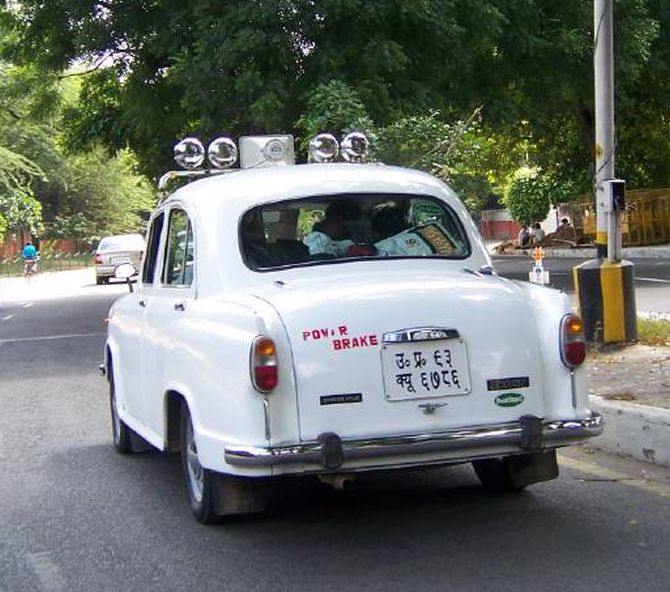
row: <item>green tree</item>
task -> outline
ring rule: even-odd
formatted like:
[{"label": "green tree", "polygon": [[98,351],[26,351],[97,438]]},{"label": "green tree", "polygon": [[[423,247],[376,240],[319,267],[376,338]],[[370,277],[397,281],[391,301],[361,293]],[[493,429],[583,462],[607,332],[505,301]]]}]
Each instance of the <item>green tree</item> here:
[{"label": "green tree", "polygon": [[298,120],[295,125],[300,134],[300,148],[306,152],[309,141],[319,133],[330,132],[338,139],[353,128],[359,128],[365,131],[370,130],[373,126],[365,107],[356,90],[341,80],[333,80],[321,84],[307,94],[305,111]]},{"label": "green tree", "polygon": [[549,212],[550,206],[565,200],[571,192],[570,188],[557,181],[539,167],[524,166],[514,172],[502,200],[515,220],[528,224],[543,221]]},{"label": "green tree", "polygon": [[30,185],[32,178],[42,174],[40,168],[31,160],[0,145],[0,241],[4,238],[6,231],[11,230],[34,233],[38,232],[41,228],[41,205],[30,192]]},{"label": "green tree", "polygon": [[[445,121],[460,121],[481,105],[484,125],[496,145],[519,145],[513,134],[523,125],[531,148],[528,157],[559,182],[587,188],[591,183],[593,155],[593,0],[419,0],[415,2],[348,0],[193,0],[186,3],[134,0],[115,2],[71,0],[24,0],[3,15],[12,30],[5,54],[18,63],[34,62],[58,73],[74,64],[88,63],[91,71],[81,90],[86,99],[68,113],[69,146],[103,142],[111,154],[128,144],[139,156],[143,170],[157,176],[170,166],[170,145],[183,134],[194,133],[205,138],[224,133],[286,132],[305,133],[313,105],[308,104],[334,79],[354,92],[364,111],[379,128],[433,109],[442,113]],[[615,4],[616,76],[620,174],[645,183],[670,184],[670,143],[667,128],[670,13],[663,0],[618,0]],[[504,177],[520,165],[512,161]]]},{"label": "green tree", "polygon": [[[76,237],[85,239],[92,242],[104,235],[139,231],[143,229],[143,222],[155,205],[156,192],[147,179],[138,173],[137,160],[129,150],[120,151],[110,159],[105,150],[100,147],[94,147],[90,152],[70,156],[65,163],[63,169],[64,197],[60,209],[60,218],[70,224],[69,229],[77,231]],[[62,221],[59,229],[63,228]]]}]

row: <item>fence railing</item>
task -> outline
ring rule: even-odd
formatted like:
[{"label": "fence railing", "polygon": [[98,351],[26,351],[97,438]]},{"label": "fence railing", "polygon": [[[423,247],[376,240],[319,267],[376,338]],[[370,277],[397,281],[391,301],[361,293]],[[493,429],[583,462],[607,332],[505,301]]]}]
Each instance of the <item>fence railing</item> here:
[{"label": "fence railing", "polygon": [[[85,267],[92,266],[93,262],[94,253],[88,252],[71,254],[56,252],[40,255],[38,265],[38,272],[60,271]],[[0,276],[19,276],[23,274],[24,266],[24,260],[19,256],[14,258],[0,259]]]}]

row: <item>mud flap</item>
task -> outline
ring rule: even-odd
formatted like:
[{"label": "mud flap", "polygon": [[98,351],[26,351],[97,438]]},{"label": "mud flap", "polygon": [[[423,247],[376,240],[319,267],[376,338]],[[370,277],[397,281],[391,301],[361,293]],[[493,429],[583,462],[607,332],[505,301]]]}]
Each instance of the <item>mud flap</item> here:
[{"label": "mud flap", "polygon": [[243,514],[251,514],[264,512],[267,508],[269,496],[268,483],[260,479],[251,479],[237,478],[225,475],[216,475],[214,479],[215,489],[215,513],[220,516],[227,516]]},{"label": "mud flap", "polygon": [[510,479],[516,488],[521,488],[539,482],[552,480],[558,477],[559,473],[555,449],[547,451],[511,456],[504,459]]}]

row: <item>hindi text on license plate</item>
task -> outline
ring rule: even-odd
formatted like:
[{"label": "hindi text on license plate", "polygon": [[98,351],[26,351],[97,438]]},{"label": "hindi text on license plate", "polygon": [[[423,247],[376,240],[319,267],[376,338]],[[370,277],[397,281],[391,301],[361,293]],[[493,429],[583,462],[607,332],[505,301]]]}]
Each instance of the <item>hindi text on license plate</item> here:
[{"label": "hindi text on license plate", "polygon": [[382,349],[382,364],[386,399],[391,400],[412,399],[466,394],[470,392],[470,385],[465,345],[462,339],[452,339],[421,342],[385,345]]}]

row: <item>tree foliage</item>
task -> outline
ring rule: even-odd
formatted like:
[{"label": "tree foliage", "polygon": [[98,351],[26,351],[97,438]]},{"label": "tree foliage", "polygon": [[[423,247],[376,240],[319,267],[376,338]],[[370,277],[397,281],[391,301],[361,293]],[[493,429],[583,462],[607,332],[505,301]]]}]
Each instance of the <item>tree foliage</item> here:
[{"label": "tree foliage", "polygon": [[152,210],[155,204],[155,191],[146,178],[138,174],[136,157],[128,150],[121,150],[111,159],[102,147],[94,147],[90,152],[70,156],[63,165],[62,176],[65,197],[59,207],[59,222],[55,232],[61,231],[65,228],[77,233],[69,235],[90,241],[94,241],[107,234],[135,232],[143,228],[143,221],[147,213]]},{"label": "tree foliage", "polygon": [[[105,151],[93,143],[98,130],[86,130],[91,135],[85,148],[70,141],[74,134],[65,122],[74,105],[79,104],[84,108],[90,103],[84,93],[80,99],[81,84],[76,77],[60,77],[54,72],[43,71],[34,64],[18,65],[0,61],[0,241],[6,233],[42,235],[45,230],[52,236],[93,239],[110,230],[136,231],[141,228],[143,215],[152,207],[154,193],[145,177],[139,176],[136,160],[126,149],[118,151],[109,145]],[[0,33],[4,23],[0,18]]]},{"label": "tree foliage", "polygon": [[[79,99],[61,109],[64,147],[76,152],[87,146],[104,146],[109,157],[128,147],[138,155],[141,170],[155,177],[171,166],[171,144],[185,134],[196,134],[205,140],[215,135],[290,131],[304,141],[315,132],[330,130],[337,134],[356,125],[373,132],[385,161],[409,163],[436,172],[471,197],[504,190],[512,173],[529,161],[562,192],[589,190],[592,180],[594,123],[593,104],[593,0],[310,0],[194,0],[178,3],[163,0],[25,0],[0,13],[6,32],[4,58],[21,67],[45,76],[45,88],[62,89],[50,77],[83,71]],[[670,11],[665,0],[619,0],[614,3],[618,150],[617,173],[632,185],[670,185],[670,48]],[[21,110],[35,114],[64,95],[44,91]],[[462,126],[479,107],[476,125]],[[51,178],[50,168],[37,161]]]},{"label": "tree foliage", "polygon": [[529,224],[543,221],[547,216],[551,205],[555,205],[568,197],[569,190],[537,166],[532,167],[524,166],[514,172],[506,190],[503,201],[515,220]]}]

